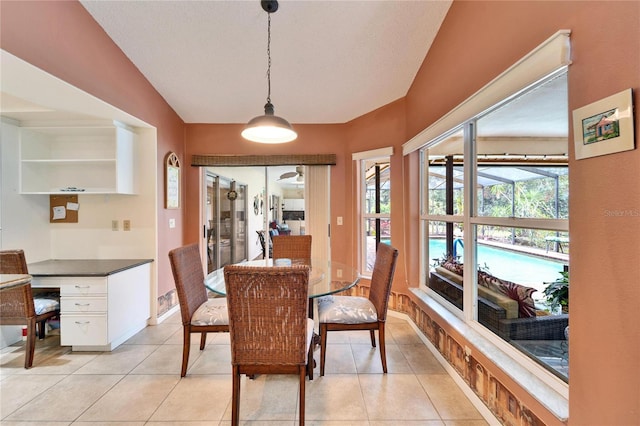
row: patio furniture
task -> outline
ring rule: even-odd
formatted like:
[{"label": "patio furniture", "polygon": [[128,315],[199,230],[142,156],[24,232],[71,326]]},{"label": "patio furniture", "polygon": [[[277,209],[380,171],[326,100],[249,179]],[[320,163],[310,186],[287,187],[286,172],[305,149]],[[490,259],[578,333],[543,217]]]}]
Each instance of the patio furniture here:
[{"label": "patio furniture", "polygon": [[309,267],[304,265],[296,265],[289,267],[251,267],[239,265],[228,265],[224,269],[228,306],[233,376],[232,411],[232,425],[238,425],[240,412],[240,375],[245,374],[250,376],[258,374],[296,374],[299,378],[299,425],[304,426],[305,410],[305,379],[311,368],[312,352],[313,320],[308,318],[308,291]]},{"label": "patio furniture", "polygon": [[[564,340],[564,330],[568,325],[568,315],[551,315],[524,317],[518,316],[518,302],[503,295],[487,289],[479,284],[478,289],[478,321],[493,332],[505,340]],[[430,273],[429,286],[437,293],[461,310],[463,306],[463,297],[462,276],[451,273],[440,266]]]},{"label": "patio furniture", "polygon": [[320,376],[324,375],[327,335],[328,331],[359,330],[370,330],[372,347],[376,347],[375,336],[375,330],[378,330],[381,357],[383,372],[387,373],[385,342],[385,325],[389,298],[398,254],[398,250],[387,244],[380,243],[377,250],[376,259],[372,275],[368,298],[357,296],[327,296],[318,300],[318,313],[320,324],[320,343],[321,347],[320,366]]},{"label": "patio furniture", "polygon": [[181,378],[186,376],[189,358],[191,333],[201,333],[200,350],[203,350],[206,344],[206,337],[208,332],[229,332],[229,321],[226,302],[225,298],[208,298],[207,292],[204,282],[204,274],[198,244],[192,244],[169,251],[169,256],[179,301],[183,327],[183,352],[181,372]]}]

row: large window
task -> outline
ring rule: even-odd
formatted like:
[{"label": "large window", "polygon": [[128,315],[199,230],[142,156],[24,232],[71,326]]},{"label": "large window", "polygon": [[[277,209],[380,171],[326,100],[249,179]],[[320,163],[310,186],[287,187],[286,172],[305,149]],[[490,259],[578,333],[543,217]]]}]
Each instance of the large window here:
[{"label": "large window", "polygon": [[497,336],[563,380],[568,381],[568,341],[565,336],[568,325],[568,296],[565,283],[568,277],[569,255],[568,211],[567,104],[566,73],[559,73],[543,80],[435,139],[421,150],[423,182],[422,205],[424,265],[429,265],[423,276],[429,292],[465,320],[480,324],[486,332]]}]

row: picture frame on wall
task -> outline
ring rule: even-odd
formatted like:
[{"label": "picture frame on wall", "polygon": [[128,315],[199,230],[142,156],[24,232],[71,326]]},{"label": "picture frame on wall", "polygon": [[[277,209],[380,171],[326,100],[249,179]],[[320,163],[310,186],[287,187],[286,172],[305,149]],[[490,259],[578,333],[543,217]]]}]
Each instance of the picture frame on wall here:
[{"label": "picture frame on wall", "polygon": [[176,154],[170,151],[165,158],[165,209],[178,209],[180,205],[180,162]]},{"label": "picture frame on wall", "polygon": [[635,148],[633,121],[633,110],[632,89],[630,88],[573,111],[573,124],[576,160],[631,150]]}]

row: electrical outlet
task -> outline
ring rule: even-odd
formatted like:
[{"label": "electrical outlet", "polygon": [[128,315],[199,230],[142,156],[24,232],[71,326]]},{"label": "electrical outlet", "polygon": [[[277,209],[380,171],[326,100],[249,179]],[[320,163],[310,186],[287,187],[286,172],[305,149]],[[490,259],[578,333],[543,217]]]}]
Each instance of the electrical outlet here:
[{"label": "electrical outlet", "polygon": [[112,231],[118,231],[119,229],[119,224],[118,220],[112,220]]},{"label": "electrical outlet", "polygon": [[338,216],[337,219],[337,225],[343,225],[343,218],[342,216]]},{"label": "electrical outlet", "polygon": [[343,273],[342,269],[338,269],[337,268],[336,273],[337,278],[342,278]]},{"label": "electrical outlet", "polygon": [[123,220],[123,231],[130,231],[131,229],[131,221],[129,220]]}]

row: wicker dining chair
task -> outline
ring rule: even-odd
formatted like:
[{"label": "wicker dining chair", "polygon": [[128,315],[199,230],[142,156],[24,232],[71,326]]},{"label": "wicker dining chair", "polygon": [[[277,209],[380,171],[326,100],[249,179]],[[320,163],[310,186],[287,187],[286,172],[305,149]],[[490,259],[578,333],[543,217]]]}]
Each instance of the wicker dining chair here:
[{"label": "wicker dining chair", "polygon": [[318,312],[321,350],[320,361],[320,376],[324,375],[327,335],[328,331],[359,330],[370,330],[372,347],[376,347],[375,336],[375,330],[378,330],[381,357],[383,372],[387,374],[387,368],[385,342],[385,325],[391,288],[398,254],[398,250],[387,244],[379,243],[370,285],[368,298],[357,296],[326,296],[318,299]]},{"label": "wicker dining chair", "polygon": [[181,372],[181,378],[186,376],[189,358],[191,333],[201,333],[200,350],[204,349],[208,332],[229,332],[229,325],[226,298],[209,298],[204,283],[204,274],[198,244],[193,244],[170,250],[169,256],[179,301],[183,328],[183,352]]},{"label": "wicker dining chair", "polygon": [[224,268],[225,282],[228,306],[232,364],[232,425],[238,425],[240,410],[240,376],[244,374],[251,376],[258,374],[297,374],[299,378],[300,403],[299,408],[299,424],[304,426],[305,410],[305,380],[312,365],[311,340],[313,333],[313,320],[308,318],[308,289],[309,267],[305,265],[296,265],[288,267],[252,267],[237,265],[229,265]]},{"label": "wicker dining chair", "polygon": [[[41,341],[45,336],[45,325],[47,320],[60,315],[60,304],[58,298],[52,297],[34,297],[31,285],[3,290],[0,296],[0,325],[27,325],[25,368],[31,368],[33,364],[36,333]],[[29,274],[24,250],[0,250],[0,274]]]},{"label": "wicker dining chair", "polygon": [[312,235],[279,235],[272,237],[273,251],[272,249],[273,259],[279,259],[286,258],[291,259],[293,263],[300,264],[311,265],[311,255]]}]

